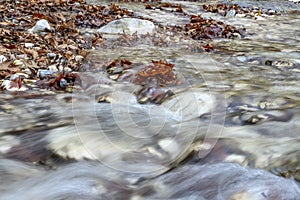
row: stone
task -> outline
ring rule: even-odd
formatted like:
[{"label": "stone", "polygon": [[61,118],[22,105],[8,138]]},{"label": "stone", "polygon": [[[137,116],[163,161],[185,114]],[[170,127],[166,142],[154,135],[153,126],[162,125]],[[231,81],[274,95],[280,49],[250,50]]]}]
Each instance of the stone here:
[{"label": "stone", "polygon": [[24,64],[25,63],[21,60],[14,60],[13,62],[13,66],[17,66],[15,67],[19,66],[23,66]]},{"label": "stone", "polygon": [[26,43],[23,45],[27,48],[31,48],[35,45],[32,43]]},{"label": "stone", "polygon": [[48,29],[49,30],[51,30],[51,28],[47,20],[43,19],[41,20],[39,20],[35,25],[35,26],[30,29],[29,30],[30,33],[39,33],[44,31]]},{"label": "stone", "polygon": [[[147,184],[147,191],[151,191],[145,199],[197,199],[201,200],[208,199],[249,200],[256,199],[256,200],[269,199],[299,199],[300,190],[295,180],[282,178],[268,172],[258,169],[245,168],[239,165],[231,163],[215,163],[217,164],[193,165],[184,165],[160,176]],[[140,192],[144,191],[145,185]]]},{"label": "stone", "polygon": [[0,55],[0,64],[5,62],[7,59],[4,55]]},{"label": "stone", "polygon": [[75,61],[77,61],[78,62],[83,60],[84,58],[84,57],[80,55],[76,55],[78,56],[75,56]]},{"label": "stone", "polygon": [[148,33],[150,34],[154,32],[155,26],[151,21],[133,18],[125,18],[121,19],[115,20],[102,27],[98,30],[99,33],[108,34],[122,34],[124,33],[132,35],[132,34],[136,33],[140,35],[143,35]]},{"label": "stone", "polygon": [[22,85],[19,85],[21,84],[17,81],[19,80],[4,80],[1,86],[3,89],[11,92],[21,91],[25,91],[29,89],[28,88]]},{"label": "stone", "polygon": [[57,67],[55,65],[51,65],[47,67],[49,68],[48,69],[51,71],[58,71]]},{"label": "stone", "polygon": [[226,17],[230,18],[231,17],[235,17],[236,13],[237,12],[233,9],[231,10],[229,10],[226,15]]},{"label": "stone", "polygon": [[49,70],[39,69],[37,73],[37,74],[40,79],[44,79],[45,77],[50,75],[50,76],[54,74],[55,73],[57,72],[55,71]]},{"label": "stone", "polygon": [[53,58],[57,56],[57,54],[53,53],[49,53],[46,55],[50,58]]}]

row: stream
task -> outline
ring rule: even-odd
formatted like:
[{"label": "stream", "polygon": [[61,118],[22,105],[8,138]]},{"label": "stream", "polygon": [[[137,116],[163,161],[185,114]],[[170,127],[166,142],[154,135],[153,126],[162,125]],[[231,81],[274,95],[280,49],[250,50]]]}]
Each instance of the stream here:
[{"label": "stream", "polygon": [[[47,200],[60,199],[198,199],[233,200],[300,200],[300,9],[299,4],[276,0],[267,4],[263,1],[255,1],[260,6],[280,12],[280,15],[273,15],[250,17],[238,16],[230,17],[204,11],[201,5],[217,3],[221,1],[168,1],[181,4],[187,15],[160,9],[149,10],[144,8],[144,4],[137,2],[117,2],[120,6],[133,11],[136,16],[150,18],[156,26],[156,31],[153,35],[111,38],[101,47],[90,51],[84,63],[84,70],[78,72],[79,80],[72,93],[58,93],[54,95],[45,89],[42,93],[34,90],[29,94],[15,95],[8,92],[0,94],[0,199],[43,199]],[[200,14],[204,17],[222,21],[237,27],[246,28],[245,37],[195,40],[162,28],[186,24],[191,14]],[[159,88],[153,86],[146,88],[133,82],[133,74],[144,66],[150,65],[154,61],[163,60],[174,65],[173,69],[179,82],[175,84]],[[129,60],[133,67],[122,71],[120,76],[107,76],[106,72],[108,64],[116,60]],[[214,50],[206,52],[200,47],[210,43]],[[109,4],[111,1],[100,1],[101,5]],[[243,1],[249,5],[254,1]],[[88,1],[93,4],[100,3],[96,1]]]}]

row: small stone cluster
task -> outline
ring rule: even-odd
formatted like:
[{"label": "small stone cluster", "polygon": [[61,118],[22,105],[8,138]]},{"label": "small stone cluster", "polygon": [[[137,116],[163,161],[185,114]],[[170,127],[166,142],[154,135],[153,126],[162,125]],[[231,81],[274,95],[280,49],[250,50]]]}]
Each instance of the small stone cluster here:
[{"label": "small stone cluster", "polygon": [[257,7],[242,7],[237,4],[228,5],[224,4],[212,4],[210,5],[203,5],[203,9],[208,12],[217,13],[223,16],[229,17],[233,17],[236,15],[240,16],[241,17],[250,17],[250,18],[262,16],[273,15],[277,15],[281,14],[279,13],[274,10],[261,9]]}]

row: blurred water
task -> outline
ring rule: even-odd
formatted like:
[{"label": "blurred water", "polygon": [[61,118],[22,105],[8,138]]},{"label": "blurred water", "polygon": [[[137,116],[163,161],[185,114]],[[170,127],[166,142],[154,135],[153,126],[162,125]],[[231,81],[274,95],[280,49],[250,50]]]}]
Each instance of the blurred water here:
[{"label": "blurred water", "polygon": [[[299,91],[300,43],[300,18],[298,14],[288,12],[283,15],[268,17],[264,20],[257,20],[249,18],[228,18],[209,13],[202,13],[206,17],[213,17],[237,26],[245,26],[247,30],[246,38],[232,40],[222,39],[198,41],[180,39],[176,41],[170,40],[164,48],[148,38],[130,43],[125,47],[100,49],[91,51],[86,62],[86,72],[80,72],[81,86],[71,94],[45,95],[33,98],[28,94],[15,95],[9,94],[1,94],[0,99],[0,199],[157,199],[299,199],[300,161],[300,95]],[[183,84],[167,87],[174,95],[168,98],[161,104],[139,104],[136,95],[141,87],[128,82],[128,78],[116,82],[108,78],[103,69],[112,61],[119,58],[131,60],[137,67],[148,65],[153,60],[165,59],[174,65],[174,71]],[[187,16],[176,17],[172,12],[157,11],[155,17],[159,24],[186,23]],[[201,8],[202,2],[186,2],[183,7],[186,12],[197,14],[204,12]],[[142,4],[120,4],[136,10],[138,14],[148,16],[149,13],[139,13],[144,10]],[[211,43],[215,50],[208,54],[195,47]],[[98,98],[104,98],[107,102],[97,103]],[[112,47],[116,44],[111,40]]]}]

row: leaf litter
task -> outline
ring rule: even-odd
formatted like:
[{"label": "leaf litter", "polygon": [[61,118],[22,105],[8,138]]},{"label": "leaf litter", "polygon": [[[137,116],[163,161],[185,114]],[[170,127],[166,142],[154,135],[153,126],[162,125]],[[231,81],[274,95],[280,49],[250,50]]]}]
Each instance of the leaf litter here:
[{"label": "leaf litter", "polygon": [[[4,61],[0,63],[0,80],[8,79],[12,74],[19,73],[23,73],[28,75],[27,79],[34,79],[37,87],[54,90],[72,91],[67,90],[68,86],[72,86],[76,77],[76,72],[84,69],[83,61],[90,49],[99,48],[108,48],[108,44],[104,38],[97,32],[88,33],[80,31],[85,28],[92,29],[96,29],[105,25],[113,20],[125,17],[134,17],[134,13],[126,9],[120,8],[118,4],[113,3],[108,6],[96,5],[87,4],[84,0],[54,0],[56,1],[44,0],[40,1],[34,0],[23,0],[15,2],[10,2],[4,1],[0,3],[0,55],[4,57]],[[147,41],[146,37],[150,37],[152,41],[149,43],[156,45],[168,45],[166,41],[173,40],[163,32],[170,32],[182,38],[191,38],[195,40],[243,37],[245,33],[245,29],[238,29],[235,27],[213,19],[204,19],[200,15],[194,16],[193,14],[190,18],[190,22],[182,26],[162,26],[156,23],[157,27],[157,33],[152,35],[140,36],[135,34],[131,36],[123,34],[118,41],[118,45],[128,46],[133,45],[139,41]],[[153,61],[153,63],[137,73],[131,82],[147,87],[163,87],[177,84],[176,75],[172,72],[173,65],[164,61]],[[144,9],[158,9],[170,12],[175,12],[180,15],[187,15],[180,4],[176,3],[163,3],[160,1],[138,1],[146,4]],[[119,71],[127,71],[126,67],[130,66],[130,61],[120,61],[120,63],[111,63],[108,68],[109,77],[116,81],[123,74]],[[42,19],[47,20],[51,28],[42,31],[38,33],[33,33],[29,31],[38,21]],[[206,41],[206,45],[199,43],[203,51],[213,51],[214,47]],[[46,77],[42,78],[38,77],[38,70],[46,70]],[[115,45],[110,42],[111,48]],[[2,89],[8,88],[2,85]],[[21,80],[21,84],[25,81]]]}]

